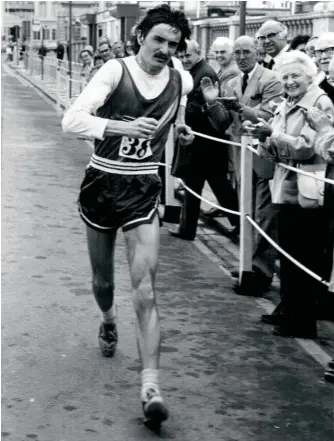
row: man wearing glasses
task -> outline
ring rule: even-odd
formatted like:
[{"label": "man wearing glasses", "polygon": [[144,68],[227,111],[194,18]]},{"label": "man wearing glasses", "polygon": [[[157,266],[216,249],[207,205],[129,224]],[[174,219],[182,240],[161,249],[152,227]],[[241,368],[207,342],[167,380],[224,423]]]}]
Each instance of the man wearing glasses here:
[{"label": "man wearing glasses", "polygon": [[109,60],[114,58],[114,57],[110,43],[104,42],[102,43],[100,43],[99,48],[98,54],[103,58],[104,62],[107,62]]},{"label": "man wearing glasses", "polygon": [[329,68],[331,60],[334,55],[334,32],[329,32],[321,35],[315,44],[315,56],[322,72],[324,73],[325,77],[321,83],[319,83],[319,87],[325,91],[334,104],[334,86],[332,81],[329,75]]},{"label": "man wearing glasses", "polygon": [[274,66],[278,56],[283,53],[289,50],[289,46],[287,43],[287,27],[281,23],[273,20],[265,21],[259,30],[257,35],[257,39],[260,44],[263,48],[267,55],[268,55],[272,58],[268,62],[264,62],[263,66],[268,69],[275,70]]}]

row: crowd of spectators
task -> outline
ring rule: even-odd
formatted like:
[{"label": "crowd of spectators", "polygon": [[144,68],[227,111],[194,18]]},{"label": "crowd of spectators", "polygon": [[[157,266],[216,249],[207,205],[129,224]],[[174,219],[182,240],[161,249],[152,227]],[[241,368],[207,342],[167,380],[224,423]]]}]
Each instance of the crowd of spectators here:
[{"label": "crowd of spectators", "polygon": [[92,78],[104,63],[111,59],[118,58],[123,58],[130,55],[134,54],[133,45],[131,41],[127,41],[125,45],[122,41],[117,41],[113,43],[106,37],[101,37],[99,41],[98,47],[95,53],[92,46],[87,46],[81,51],[79,56],[81,64],[82,64],[81,75],[84,76],[87,82]]},{"label": "crowd of spectators", "polygon": [[[215,72],[201,55],[200,47],[196,41],[188,41],[186,50],[178,54],[184,68],[193,75],[194,89],[189,95],[185,111],[185,122],[198,132],[240,143],[242,134],[251,135],[258,155],[253,154],[253,218],[265,233],[300,263],[329,283],[329,289],[277,251],[254,228],[253,271],[246,283],[236,283],[235,290],[239,295],[263,297],[270,288],[275,270],[275,262],[279,258],[280,274],[280,301],[273,312],[262,316],[261,321],[273,326],[273,335],[284,337],[317,338],[317,319],[334,319],[334,272],[333,267],[334,233],[334,186],[300,175],[277,164],[282,163],[313,173],[318,176],[334,179],[334,33],[330,32],[317,36],[298,35],[288,43],[288,29],[278,21],[268,20],[260,28],[255,39],[243,35],[234,41],[219,36],[213,43],[211,53],[220,67]],[[238,209],[240,186],[240,148],[235,146],[225,147],[218,143],[197,137],[189,151],[189,160],[182,177],[190,189],[201,195],[206,180],[221,206],[233,210]],[[200,201],[185,190],[179,226],[169,232],[175,237],[185,240],[193,240],[196,235]],[[227,215],[232,227],[231,239],[236,240],[239,234],[239,225],[232,215]],[[330,363],[325,379],[334,381],[334,364]],[[204,214],[213,217],[219,215],[219,210],[213,209]],[[237,268],[232,275],[239,276]]]}]

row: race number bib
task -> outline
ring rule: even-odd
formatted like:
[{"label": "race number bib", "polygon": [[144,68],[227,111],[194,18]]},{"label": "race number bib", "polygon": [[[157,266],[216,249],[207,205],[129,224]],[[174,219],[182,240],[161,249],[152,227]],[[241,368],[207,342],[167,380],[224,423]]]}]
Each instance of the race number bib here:
[{"label": "race number bib", "polygon": [[152,156],[151,144],[151,140],[147,139],[139,138],[130,138],[126,136],[123,136],[121,142],[119,152],[119,156],[120,156],[137,160],[141,160]]}]

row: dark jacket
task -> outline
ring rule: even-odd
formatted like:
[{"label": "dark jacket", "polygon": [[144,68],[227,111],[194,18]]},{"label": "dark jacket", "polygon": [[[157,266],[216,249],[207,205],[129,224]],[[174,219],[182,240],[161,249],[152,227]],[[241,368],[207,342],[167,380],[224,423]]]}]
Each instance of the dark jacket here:
[{"label": "dark jacket", "polygon": [[65,50],[64,46],[61,44],[59,44],[56,49],[56,58],[60,60],[63,60],[64,56]]},{"label": "dark jacket", "polygon": [[334,105],[334,88],[328,81],[326,77],[319,85],[319,86],[329,97],[333,103]]},{"label": "dark jacket", "polygon": [[212,125],[205,110],[205,102],[200,85],[202,78],[209,77],[214,85],[218,81],[218,77],[214,70],[206,61],[202,59],[190,70],[194,82],[194,86],[192,90],[188,95],[185,119],[186,119],[186,124],[190,126],[195,131],[214,136],[217,136],[217,131]]},{"label": "dark jacket", "polygon": [[46,47],[45,46],[41,46],[38,51],[38,55],[41,57],[45,57],[47,55],[47,51],[48,52]]}]

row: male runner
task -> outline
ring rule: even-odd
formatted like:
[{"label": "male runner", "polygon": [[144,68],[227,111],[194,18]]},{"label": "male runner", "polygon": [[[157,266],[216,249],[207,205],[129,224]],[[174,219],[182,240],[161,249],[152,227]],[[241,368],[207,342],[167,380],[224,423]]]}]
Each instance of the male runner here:
[{"label": "male runner", "polygon": [[[93,274],[93,289],[96,300],[102,312],[102,320],[98,337],[101,351],[104,356],[110,357],[114,355],[117,342],[114,301],[114,251],[117,228],[122,228],[126,245],[133,293],[138,347],[142,365],[142,384],[141,397],[145,419],[159,423],[169,416],[160,393],[158,380],[160,349],[160,328],[155,295],[155,277],[159,245],[159,223],[157,208],[161,184],[158,174],[158,164],[162,155],[170,126],[175,120],[181,97],[191,91],[193,83],[189,72],[170,69],[167,64],[176,51],[184,48],[186,38],[190,36],[189,24],[183,12],[171,10],[168,5],[161,5],[148,11],[137,27],[137,42],[139,50],[136,56],[110,60],[100,69],[65,115],[62,123],[64,131],[95,138],[95,149],[82,184],[78,202],[80,214],[87,226],[88,245]],[[194,136],[187,125],[178,125],[175,131],[182,144],[192,143]]]}]

